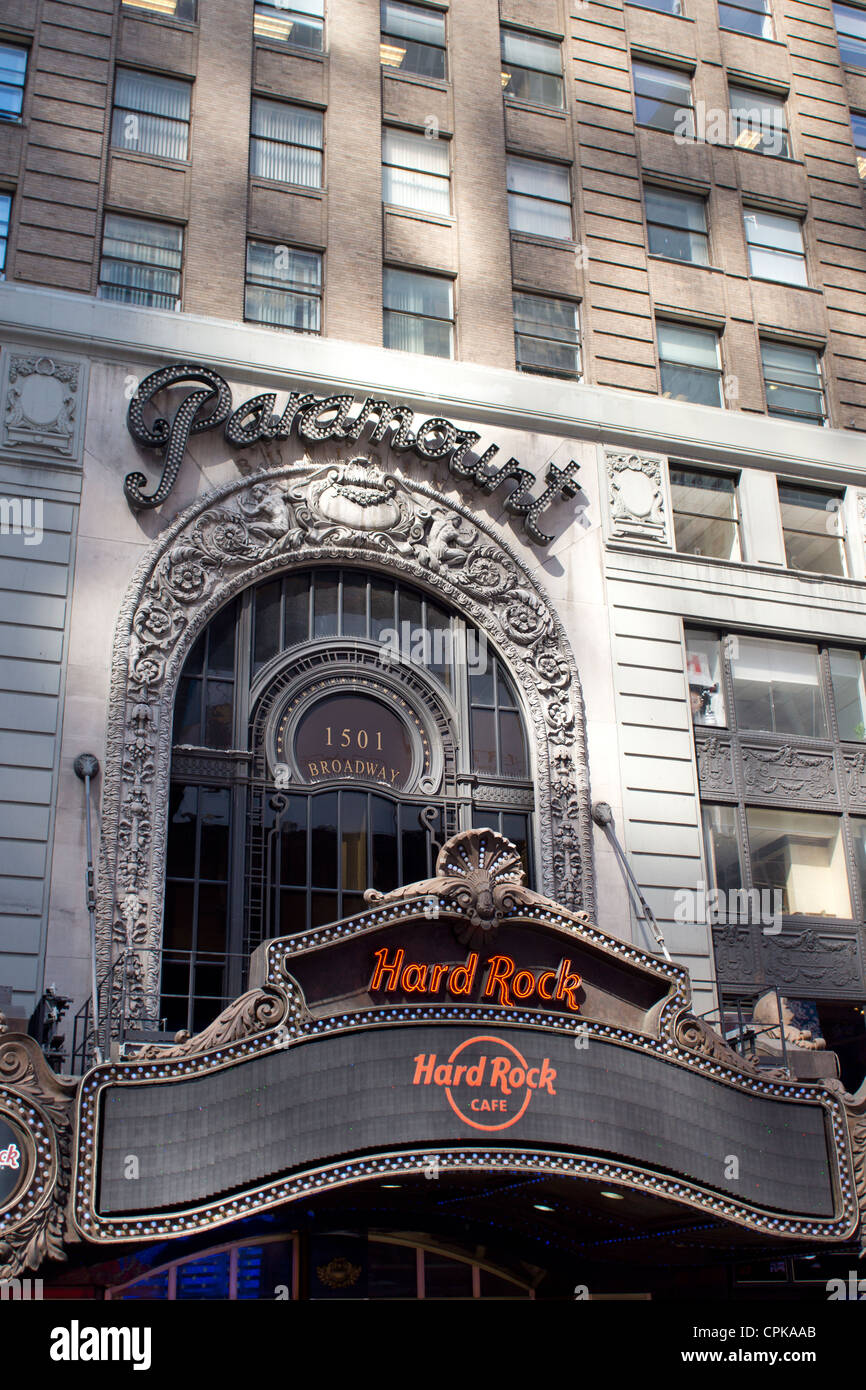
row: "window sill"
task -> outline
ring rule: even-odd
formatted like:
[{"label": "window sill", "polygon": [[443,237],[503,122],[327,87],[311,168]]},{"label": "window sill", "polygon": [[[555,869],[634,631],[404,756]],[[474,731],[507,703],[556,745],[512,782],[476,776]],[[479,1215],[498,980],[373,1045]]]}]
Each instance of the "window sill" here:
[{"label": "window sill", "polygon": [[559,108],[531,102],[505,96],[504,101],[506,108],[517,110],[524,110],[530,113],[550,116],[562,120],[567,120],[569,115],[568,109],[563,107]]},{"label": "window sill", "polygon": [[113,155],[120,155],[151,167],[177,169],[191,169],[191,160],[174,160],[170,158],[139,151],[124,149],[126,148],[110,145],[109,152]]},{"label": "window sill", "polygon": [[631,8],[639,9],[652,14],[659,15],[667,19],[674,19],[682,22],[691,23],[695,23],[695,19],[687,15],[676,15],[649,5],[644,5],[637,3],[637,0],[626,0],[626,4]]},{"label": "window sill", "polygon": [[192,33],[198,29],[198,21],[181,20],[173,16],[161,15],[121,4],[120,9],[121,16],[176,29],[183,32]]},{"label": "window sill", "polygon": [[393,215],[416,221],[424,222],[443,227],[456,227],[457,218],[452,215],[437,214],[420,210],[415,210],[398,205],[383,203],[383,211]]},{"label": "window sill", "polygon": [[450,90],[450,83],[448,79],[442,79],[428,78],[421,75],[405,72],[380,64],[380,69],[383,77],[388,77],[393,80],[435,91],[446,93]]},{"label": "window sill", "polygon": [[268,189],[282,189],[286,191],[319,200],[323,199],[327,192],[327,187],[314,188],[304,185],[294,185],[278,180],[268,179],[256,174],[256,176],[250,176],[250,186]]},{"label": "window sill", "polygon": [[528,244],[536,244],[541,246],[554,247],[567,250],[573,253],[577,251],[580,244],[571,238],[565,239],[546,237],[540,234],[536,234],[510,229],[510,235],[512,239],[524,242]]},{"label": "window sill", "polygon": [[280,54],[286,54],[319,63],[324,63],[329,57],[328,51],[318,51],[292,45],[281,41],[264,39],[259,36],[254,36],[254,43],[255,49],[259,49]]},{"label": "window sill", "polygon": [[787,49],[787,43],[774,37],[769,37],[746,33],[735,29],[720,25],[718,30],[722,33],[729,33],[734,34],[740,37],[764,43],[772,44],[782,49]]},{"label": "window sill", "polygon": [[665,256],[657,253],[648,253],[648,260],[653,261],[657,261],[671,265],[680,266],[688,266],[701,271],[706,271],[717,274],[726,274],[723,268],[712,264],[702,263],[683,259],[676,257]]},{"label": "window sill", "polygon": [[790,290],[795,290],[821,296],[823,295],[823,291],[810,285],[803,285],[774,279],[770,278],[750,275],[749,280],[760,284],[762,283]]}]

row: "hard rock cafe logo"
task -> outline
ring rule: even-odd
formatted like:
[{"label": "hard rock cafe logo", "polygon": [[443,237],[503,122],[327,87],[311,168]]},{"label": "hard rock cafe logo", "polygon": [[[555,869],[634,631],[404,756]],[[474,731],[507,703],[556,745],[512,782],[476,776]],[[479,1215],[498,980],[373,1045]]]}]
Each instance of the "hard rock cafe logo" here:
[{"label": "hard rock cafe logo", "polygon": [[452,1110],[463,1123],[475,1129],[489,1132],[506,1130],[522,1118],[536,1092],[542,1091],[556,1097],[556,1072],[546,1057],[537,1065],[532,1065],[514,1045],[492,1035],[478,1035],[459,1044],[443,1062],[436,1053],[420,1054],[414,1058],[413,1086],[434,1086],[442,1089]]},{"label": "hard rock cafe logo", "polygon": [[11,1144],[4,1149],[0,1149],[0,1168],[9,1168],[15,1170],[19,1169],[21,1156],[19,1148],[15,1144]]}]

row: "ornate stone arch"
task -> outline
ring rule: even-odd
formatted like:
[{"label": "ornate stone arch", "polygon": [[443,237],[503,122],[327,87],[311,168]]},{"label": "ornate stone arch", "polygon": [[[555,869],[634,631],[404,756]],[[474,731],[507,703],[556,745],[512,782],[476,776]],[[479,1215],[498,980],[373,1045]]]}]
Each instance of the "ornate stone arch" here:
[{"label": "ornate stone arch", "polygon": [[206,624],[234,595],[272,573],[319,562],[357,562],[412,580],[454,606],[478,627],[504,656],[523,699],[533,751],[541,892],[570,908],[594,912],[590,795],[582,693],[570,645],[550,599],[513,551],[487,524],[425,484],[390,475],[366,458],[320,466],[304,461],[240,479],[201,499],[180,515],[150,549],[136,572],[120,611],[114,645],[103,798],[101,864],[97,919],[97,953],[101,975],[121,949],[136,947],[125,985],[131,1017],[141,1016],[157,998],[173,707],[178,679],[190,649]]}]

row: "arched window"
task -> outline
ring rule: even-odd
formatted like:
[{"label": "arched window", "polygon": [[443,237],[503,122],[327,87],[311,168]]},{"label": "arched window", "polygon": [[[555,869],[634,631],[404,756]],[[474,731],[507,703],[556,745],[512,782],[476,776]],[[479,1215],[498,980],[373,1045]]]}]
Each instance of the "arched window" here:
[{"label": "arched window", "polygon": [[438,846],[459,829],[492,825],[519,846],[529,881],[533,882],[532,775],[523,713],[505,665],[474,626],[423,591],[380,574],[347,567],[285,573],[242,593],[217,614],[189,652],[175,701],[165,892],[165,918],[160,1012],[168,1028],[198,1030],[244,989],[249,955],[264,938],[305,930],[363,910],[364,888],[386,889],[432,875]]}]

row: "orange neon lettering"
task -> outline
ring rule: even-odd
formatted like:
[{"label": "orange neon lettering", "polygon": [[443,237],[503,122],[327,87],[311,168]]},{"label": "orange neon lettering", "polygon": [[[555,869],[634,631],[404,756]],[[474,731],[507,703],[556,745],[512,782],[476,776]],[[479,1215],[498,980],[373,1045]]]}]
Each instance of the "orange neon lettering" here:
[{"label": "orange neon lettering", "polygon": [[493,996],[497,987],[499,994],[499,1003],[507,1006],[511,1002],[506,982],[514,972],[515,964],[512,958],[502,955],[489,958],[490,971],[487,978],[483,997],[488,998]]},{"label": "orange neon lettering", "polygon": [[548,992],[545,988],[545,983],[554,981],[556,977],[556,972],[551,970],[543,973],[539,976],[537,983],[538,991],[542,998],[549,1000],[553,998],[552,991]]},{"label": "orange neon lettering", "polygon": [[441,985],[442,978],[447,974],[448,966],[444,964],[433,964],[430,969],[430,982],[429,989],[431,993],[437,992]]},{"label": "orange neon lettering", "polygon": [[[402,948],[396,951],[393,962],[389,962],[387,948],[382,948],[373,953],[377,963],[369,987],[369,992],[382,987],[393,990],[397,988],[400,972],[405,954]],[[388,976],[388,983],[383,985],[384,976]]]},{"label": "orange neon lettering", "polygon": [[527,998],[534,990],[536,986],[536,982],[533,973],[529,970],[521,970],[515,974],[511,983],[511,988],[515,997],[519,999]]},{"label": "orange neon lettering", "polygon": [[402,989],[406,992],[426,992],[427,986],[427,966],[416,963],[411,963],[405,967],[402,973],[401,980]]}]

